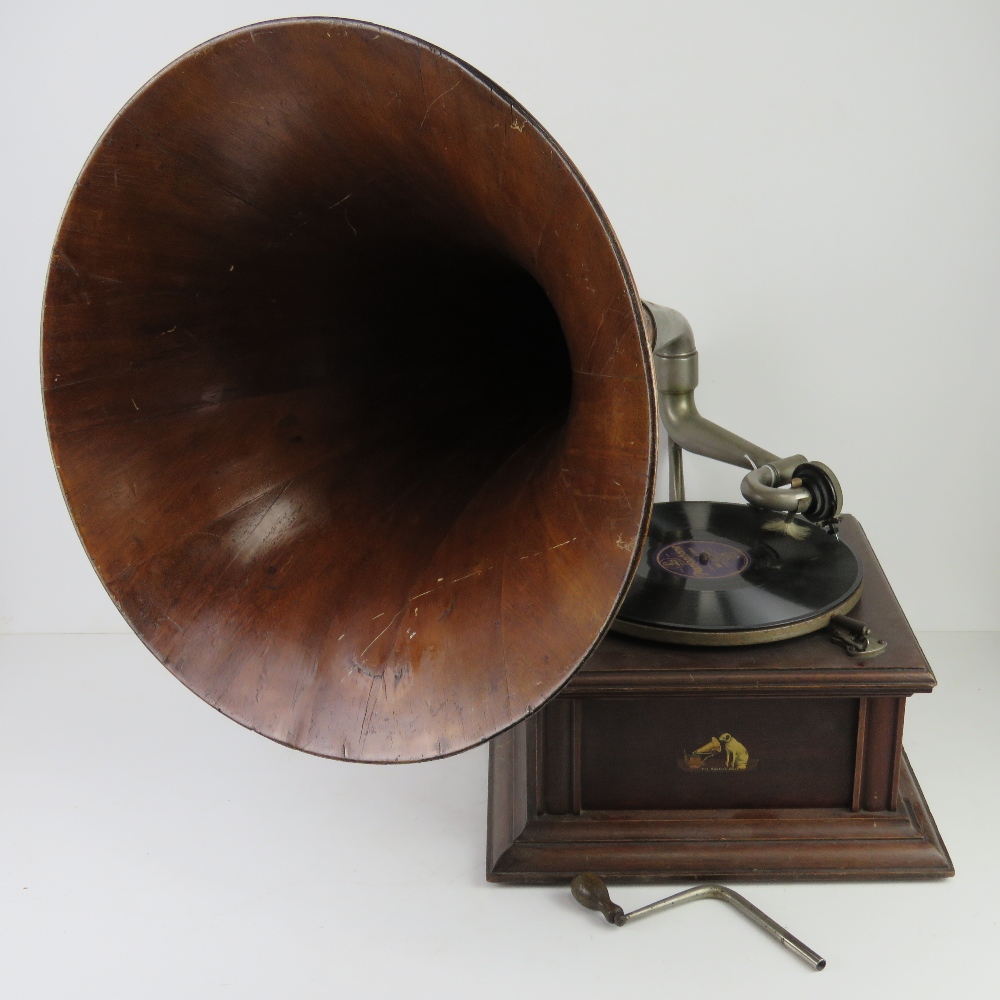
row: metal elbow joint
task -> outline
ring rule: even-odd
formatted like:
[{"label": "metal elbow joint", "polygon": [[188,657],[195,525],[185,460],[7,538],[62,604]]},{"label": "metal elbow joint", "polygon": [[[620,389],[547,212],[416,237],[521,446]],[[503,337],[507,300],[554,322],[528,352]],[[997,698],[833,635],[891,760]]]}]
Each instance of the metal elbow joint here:
[{"label": "metal elbow joint", "polygon": [[743,479],[741,485],[741,493],[748,502],[761,508],[789,513],[805,513],[812,503],[812,494],[793,478],[794,470],[807,461],[804,455],[795,455],[788,458],[763,465],[749,472]]},{"label": "metal elbow joint", "polygon": [[654,324],[656,335],[653,356],[661,419],[672,442],[679,448],[740,467],[752,469],[778,459],[776,455],[704,418],[697,409],[693,395],[699,380],[698,354],[692,330],[687,320],[676,310],[646,302],[645,306]]},{"label": "metal elbow joint", "polygon": [[814,523],[825,526],[834,523],[841,513],[843,497],[839,482],[833,472],[824,463],[808,462],[803,455],[795,455],[765,465],[748,473],[741,485],[742,495],[751,503],[762,508],[789,513],[798,513]]}]

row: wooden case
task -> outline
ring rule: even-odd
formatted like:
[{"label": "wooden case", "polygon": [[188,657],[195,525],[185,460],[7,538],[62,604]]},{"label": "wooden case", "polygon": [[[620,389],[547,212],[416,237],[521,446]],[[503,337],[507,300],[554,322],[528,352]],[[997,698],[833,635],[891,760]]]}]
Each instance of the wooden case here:
[{"label": "wooden case", "polygon": [[902,749],[904,708],[910,694],[930,692],[937,683],[857,521],[847,516],[841,530],[865,563],[865,590],[854,614],[889,644],[882,656],[865,662],[851,658],[823,631],[778,643],[740,648],[672,647],[612,633],[553,702],[491,742],[487,874],[489,880],[516,883],[558,882],[590,869],[612,879],[635,881],[717,878],[748,880],[922,878],[953,875],[953,866]]}]

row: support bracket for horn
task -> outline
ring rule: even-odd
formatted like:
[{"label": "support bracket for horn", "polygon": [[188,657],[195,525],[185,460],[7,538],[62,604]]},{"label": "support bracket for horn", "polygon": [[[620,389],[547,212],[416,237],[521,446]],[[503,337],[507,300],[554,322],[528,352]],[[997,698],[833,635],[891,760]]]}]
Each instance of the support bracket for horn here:
[{"label": "support bracket for horn", "polygon": [[706,419],[699,413],[694,400],[694,391],[699,382],[698,355],[691,326],[684,316],[674,309],[643,302],[655,331],[653,352],[660,416],[669,437],[669,500],[684,500],[683,450],[750,470],[741,482],[741,493],[751,505],[793,517],[797,514],[814,523],[833,530],[842,508],[843,494],[837,477],[825,464],[810,461],[801,453],[782,458]]}]

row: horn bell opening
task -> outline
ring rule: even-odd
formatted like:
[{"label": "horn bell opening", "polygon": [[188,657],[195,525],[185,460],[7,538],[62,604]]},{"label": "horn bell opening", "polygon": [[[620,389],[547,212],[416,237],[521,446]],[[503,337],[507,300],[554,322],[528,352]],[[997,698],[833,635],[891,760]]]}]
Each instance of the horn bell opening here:
[{"label": "horn bell opening", "polygon": [[155,655],[192,690],[229,717],[281,743],[324,756],[381,763],[426,759],[464,750],[511,726],[552,696],[590,652],[611,619],[631,575],[649,514],[655,446],[654,396],[637,295],[609,225],[576,170],[543,129],[499,88],[456,59],[416,39],[360,22],[313,18],[256,25],[215,39],[173,63],[134,97],[104,134],[76,183],[52,253],[43,324],[43,383],[53,453],[69,508],[96,570],[126,619]]}]

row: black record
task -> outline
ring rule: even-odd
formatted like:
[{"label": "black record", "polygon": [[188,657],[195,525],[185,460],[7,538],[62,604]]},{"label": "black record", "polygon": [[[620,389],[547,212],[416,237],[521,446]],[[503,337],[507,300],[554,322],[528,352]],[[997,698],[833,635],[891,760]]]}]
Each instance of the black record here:
[{"label": "black record", "polygon": [[810,632],[825,625],[832,615],[848,611],[860,597],[862,565],[854,551],[839,537],[798,516],[791,519],[750,505],[707,502],[668,502],[654,505],[643,557],[614,624],[615,631],[666,641],[705,645],[733,645],[772,641]]}]

